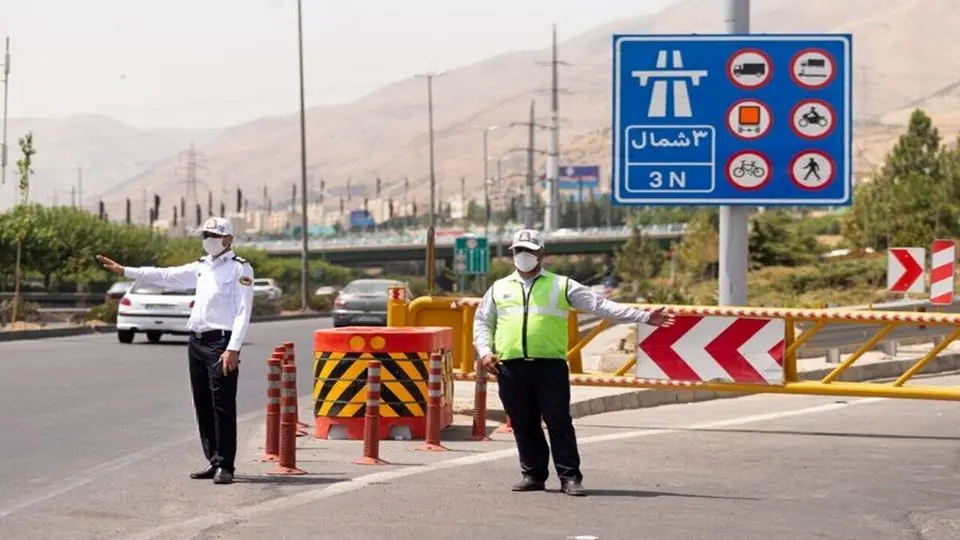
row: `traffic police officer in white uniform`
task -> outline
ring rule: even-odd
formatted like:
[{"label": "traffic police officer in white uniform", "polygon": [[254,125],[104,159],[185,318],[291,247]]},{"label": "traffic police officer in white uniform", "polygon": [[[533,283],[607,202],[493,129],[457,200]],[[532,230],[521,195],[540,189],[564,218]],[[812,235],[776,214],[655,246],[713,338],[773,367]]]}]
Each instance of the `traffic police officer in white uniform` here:
[{"label": "traffic police officer in white uniform", "polygon": [[[522,479],[512,487],[514,491],[536,491],[545,489],[551,450],[562,492],[576,496],[585,495],[575,432],[569,410],[570,396],[569,369],[566,361],[568,312],[573,309],[622,323],[642,323],[667,326],[673,324],[674,316],[660,309],[644,311],[610,301],[569,277],[554,274],[543,269],[544,244],[540,234],[533,230],[520,230],[515,234],[510,248],[513,253],[516,272],[496,281],[483,296],[476,311],[473,330],[475,347],[482,366],[497,374],[500,398],[511,421],[519,455]],[[550,443],[549,447],[541,427],[541,417],[548,427]]]},{"label": "traffic police officer in white uniform", "polygon": [[236,402],[239,355],[249,323],[253,304],[253,269],[247,261],[235,255],[231,248],[233,237],[231,223],[223,218],[211,217],[198,232],[207,255],[186,265],[164,268],[145,267],[137,268],[125,267],[101,255],[97,257],[106,269],[136,280],[158,286],[177,289],[196,289],[194,306],[186,326],[190,332],[188,354],[192,392],[202,447],[209,464],[207,468],[191,474],[193,479],[211,479],[218,484],[232,484],[237,450],[237,421]]}]

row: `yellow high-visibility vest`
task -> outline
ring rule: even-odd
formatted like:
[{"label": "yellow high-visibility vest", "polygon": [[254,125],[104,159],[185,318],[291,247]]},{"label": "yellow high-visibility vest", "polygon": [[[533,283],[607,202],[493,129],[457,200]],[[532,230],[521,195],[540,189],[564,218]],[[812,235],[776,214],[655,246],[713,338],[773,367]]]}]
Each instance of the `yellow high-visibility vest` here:
[{"label": "yellow high-visibility vest", "polygon": [[494,340],[495,351],[502,361],[527,358],[541,358],[565,360],[568,343],[567,323],[570,306],[567,296],[568,278],[545,271],[535,278],[527,294],[524,294],[523,285],[514,274],[493,283],[492,293],[497,315]]}]

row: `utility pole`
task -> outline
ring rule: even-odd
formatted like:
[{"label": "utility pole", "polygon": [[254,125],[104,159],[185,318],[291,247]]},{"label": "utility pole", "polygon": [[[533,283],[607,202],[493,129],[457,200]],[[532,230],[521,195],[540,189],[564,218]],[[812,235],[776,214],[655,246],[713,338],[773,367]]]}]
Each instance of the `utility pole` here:
[{"label": "utility pole", "polygon": [[78,204],[81,209],[84,209],[83,192],[83,185],[82,166],[77,166],[77,178]]},{"label": "utility pole", "polygon": [[[747,277],[749,249],[748,244],[749,207],[733,206],[720,206],[719,211],[719,306],[745,306],[747,302]],[[728,34],[748,34],[750,30],[750,0],[727,0],[725,21]]]},{"label": "utility pole", "polygon": [[10,52],[10,38],[6,36],[5,52],[2,65],[3,69],[3,78],[4,92],[3,107],[2,130],[2,139],[0,139],[0,185],[5,185],[8,155],[7,134],[8,99],[9,87],[10,61],[11,57]]},{"label": "utility pole", "polygon": [[559,114],[559,94],[564,91],[559,88],[559,65],[570,65],[558,59],[557,30],[556,23],[552,27],[552,57],[549,64],[551,69],[551,87],[549,91],[551,98],[551,107],[546,170],[547,192],[545,204],[544,231],[550,231],[558,227],[559,219]]},{"label": "utility pole", "polygon": [[484,220],[484,236],[489,240],[490,208],[490,201],[489,188],[490,180],[488,161],[489,163],[489,148],[488,137],[490,132],[500,128],[496,125],[492,125],[484,128],[482,137],[483,147],[483,176],[484,210],[485,215]]},{"label": "utility pole", "polygon": [[527,162],[526,189],[524,193],[524,228],[534,228],[536,221],[534,214],[534,196],[535,176],[534,153],[542,153],[542,151],[537,150],[535,146],[535,128],[548,129],[548,126],[536,123],[535,108],[535,100],[531,100],[529,110],[529,122],[514,122],[508,125],[511,127],[518,126],[524,126],[528,128],[528,144],[527,148],[523,149],[527,154]]},{"label": "utility pole", "polygon": [[433,106],[433,80],[444,75],[447,72],[428,72],[415,75],[426,80],[427,89],[428,111],[429,156],[430,201],[429,222],[428,227],[434,227],[436,219],[436,189],[435,166],[434,139]]},{"label": "utility pole", "polygon": [[308,278],[309,268],[308,216],[307,199],[308,194],[307,181],[307,167],[305,121],[305,96],[302,17],[302,1],[297,0],[299,67],[300,128],[300,138],[301,154],[300,158],[301,174],[301,226],[302,232],[301,255],[301,294],[302,310],[306,312],[309,308]]}]

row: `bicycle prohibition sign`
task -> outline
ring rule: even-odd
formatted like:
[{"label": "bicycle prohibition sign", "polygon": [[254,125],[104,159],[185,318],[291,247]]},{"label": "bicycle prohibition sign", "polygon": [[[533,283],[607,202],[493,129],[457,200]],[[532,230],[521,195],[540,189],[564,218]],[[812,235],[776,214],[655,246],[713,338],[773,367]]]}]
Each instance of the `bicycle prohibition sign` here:
[{"label": "bicycle prohibition sign", "polygon": [[734,177],[741,178],[748,174],[757,178],[763,178],[766,173],[766,169],[761,165],[757,164],[756,160],[748,161],[742,158],[739,165],[733,169],[732,173]]},{"label": "bicycle prohibition sign", "polygon": [[755,190],[764,186],[770,180],[770,167],[769,162],[765,156],[755,151],[745,151],[733,155],[727,163],[727,178],[733,186],[742,190]]}]

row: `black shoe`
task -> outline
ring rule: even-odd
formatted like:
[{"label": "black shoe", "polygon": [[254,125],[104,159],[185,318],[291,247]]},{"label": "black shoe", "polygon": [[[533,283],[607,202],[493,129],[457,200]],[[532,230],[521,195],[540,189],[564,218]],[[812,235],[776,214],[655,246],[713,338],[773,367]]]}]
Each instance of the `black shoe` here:
[{"label": "black shoe", "polygon": [[215,467],[211,466],[206,469],[199,471],[191,473],[190,476],[191,479],[213,479],[217,470]]},{"label": "black shoe", "polygon": [[576,496],[586,496],[587,493],[581,482],[576,480],[565,480],[561,482],[561,491],[567,495]]},{"label": "black shoe", "polygon": [[524,492],[529,491],[540,491],[545,490],[545,482],[534,480],[532,477],[524,476],[521,480],[512,486],[512,491]]},{"label": "black shoe", "polygon": [[231,484],[233,481],[233,474],[225,469],[218,468],[213,479],[213,484]]}]

